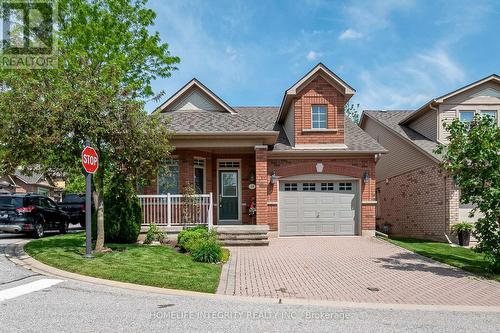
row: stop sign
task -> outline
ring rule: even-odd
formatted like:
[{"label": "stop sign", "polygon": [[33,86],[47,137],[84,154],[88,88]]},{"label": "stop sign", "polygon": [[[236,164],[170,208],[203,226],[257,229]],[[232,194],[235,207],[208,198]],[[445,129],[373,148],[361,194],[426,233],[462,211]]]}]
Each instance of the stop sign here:
[{"label": "stop sign", "polygon": [[98,156],[96,152],[92,147],[87,146],[83,149],[82,154],[82,164],[86,172],[91,174],[95,173],[98,168],[99,163],[98,158]]}]

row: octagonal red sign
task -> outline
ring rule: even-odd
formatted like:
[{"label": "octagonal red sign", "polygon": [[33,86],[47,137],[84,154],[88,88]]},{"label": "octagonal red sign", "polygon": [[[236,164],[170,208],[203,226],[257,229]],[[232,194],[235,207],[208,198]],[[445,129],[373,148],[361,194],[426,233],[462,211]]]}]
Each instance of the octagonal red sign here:
[{"label": "octagonal red sign", "polygon": [[92,147],[87,146],[83,149],[82,154],[82,164],[86,172],[91,174],[95,173],[98,168],[99,164],[99,161],[97,153]]}]

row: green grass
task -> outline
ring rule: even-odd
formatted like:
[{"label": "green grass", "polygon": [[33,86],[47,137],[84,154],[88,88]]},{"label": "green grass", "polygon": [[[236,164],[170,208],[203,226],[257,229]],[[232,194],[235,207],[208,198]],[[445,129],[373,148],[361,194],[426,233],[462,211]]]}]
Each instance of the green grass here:
[{"label": "green grass", "polygon": [[452,247],[445,243],[436,242],[425,240],[406,238],[392,238],[394,239],[381,238],[389,242],[411,251],[430,258],[462,269],[487,278],[494,279],[500,282],[500,274],[493,274],[488,271],[488,263],[484,255],[467,248],[457,247]]},{"label": "green grass", "polygon": [[[113,280],[151,286],[211,293],[215,293],[218,285],[221,269],[221,265],[194,262],[189,255],[176,252],[173,248],[162,246],[148,246],[136,244],[105,244],[114,252],[97,254],[91,259],[86,259],[81,256],[85,253],[85,238],[83,233],[71,234],[44,238],[29,242],[25,247],[25,251],[34,258],[48,265],[64,270],[84,275]],[[230,256],[226,253],[226,257]]]}]

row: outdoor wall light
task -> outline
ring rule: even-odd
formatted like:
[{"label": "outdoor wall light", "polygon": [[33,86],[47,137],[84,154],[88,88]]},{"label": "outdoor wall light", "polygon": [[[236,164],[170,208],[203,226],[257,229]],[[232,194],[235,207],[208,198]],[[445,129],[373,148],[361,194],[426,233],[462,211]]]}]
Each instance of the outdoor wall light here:
[{"label": "outdoor wall light", "polygon": [[250,171],[249,176],[249,180],[252,184],[255,180],[255,171]]},{"label": "outdoor wall light", "polygon": [[369,175],[368,171],[365,171],[363,175],[363,179],[364,183],[368,183],[369,179]]},{"label": "outdoor wall light", "polygon": [[271,183],[274,184],[277,182],[278,178],[277,174],[276,176],[276,172],[277,171],[273,170],[271,176]]}]

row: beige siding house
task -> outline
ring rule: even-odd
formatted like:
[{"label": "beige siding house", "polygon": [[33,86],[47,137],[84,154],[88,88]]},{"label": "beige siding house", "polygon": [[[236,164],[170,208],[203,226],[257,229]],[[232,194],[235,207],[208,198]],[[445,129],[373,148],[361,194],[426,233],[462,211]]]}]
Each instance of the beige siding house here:
[{"label": "beige siding house", "polygon": [[460,203],[460,191],[453,181],[439,166],[442,157],[433,152],[439,143],[446,144],[448,135],[444,125],[457,118],[469,122],[475,114],[490,115],[500,126],[500,77],[494,74],[485,78],[430,101],[417,110],[371,111],[364,111],[361,120],[360,127],[387,149],[388,153],[382,156],[376,166],[377,191],[377,228],[390,231],[391,235],[441,240],[445,239],[445,234],[449,234],[451,225],[460,221],[476,221],[479,215],[469,216],[473,206]]}]

